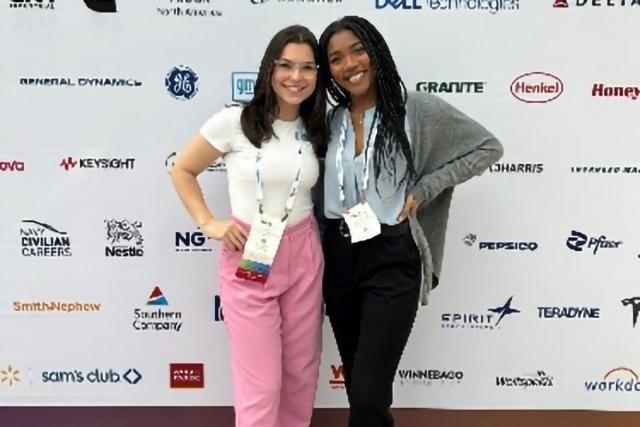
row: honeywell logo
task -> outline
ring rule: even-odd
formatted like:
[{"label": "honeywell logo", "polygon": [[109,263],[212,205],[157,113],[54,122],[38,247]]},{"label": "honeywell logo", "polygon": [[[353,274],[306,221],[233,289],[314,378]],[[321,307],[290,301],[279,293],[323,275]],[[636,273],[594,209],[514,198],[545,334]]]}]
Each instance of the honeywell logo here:
[{"label": "honeywell logo", "polygon": [[612,98],[610,97],[628,98],[632,100],[637,100],[640,96],[640,86],[616,86],[606,85],[602,83],[594,83],[592,90],[592,97],[605,97]]}]

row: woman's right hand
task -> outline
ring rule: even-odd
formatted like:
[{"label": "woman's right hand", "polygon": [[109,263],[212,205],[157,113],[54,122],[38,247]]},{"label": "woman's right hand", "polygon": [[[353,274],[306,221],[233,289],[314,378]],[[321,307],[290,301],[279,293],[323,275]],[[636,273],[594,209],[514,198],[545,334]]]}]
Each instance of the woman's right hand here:
[{"label": "woman's right hand", "polygon": [[213,220],[213,219],[206,222],[199,228],[210,238],[223,241],[223,242],[228,249],[240,251],[243,250],[247,237],[247,232],[237,224],[230,220]]}]

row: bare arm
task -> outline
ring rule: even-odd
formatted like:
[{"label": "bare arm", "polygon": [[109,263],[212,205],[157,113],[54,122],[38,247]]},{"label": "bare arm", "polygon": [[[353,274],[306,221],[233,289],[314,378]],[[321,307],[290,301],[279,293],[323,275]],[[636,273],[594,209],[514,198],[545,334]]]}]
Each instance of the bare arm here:
[{"label": "bare arm", "polygon": [[238,250],[242,249],[246,240],[246,232],[229,220],[222,221],[218,220],[207,206],[200,186],[196,177],[201,173],[212,163],[222,156],[223,154],[206,141],[200,134],[195,134],[188,143],[185,148],[178,156],[170,175],[175,189],[184,205],[196,224],[209,236],[218,240],[223,240],[228,247]]}]

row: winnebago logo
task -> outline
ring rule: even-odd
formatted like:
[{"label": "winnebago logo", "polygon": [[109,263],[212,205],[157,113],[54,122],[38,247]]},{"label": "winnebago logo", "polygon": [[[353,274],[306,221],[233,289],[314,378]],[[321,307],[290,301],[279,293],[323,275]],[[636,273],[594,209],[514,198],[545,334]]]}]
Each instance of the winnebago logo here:
[{"label": "winnebago logo", "polygon": [[640,167],[636,166],[571,166],[571,173],[580,174],[640,174]]},{"label": "winnebago logo", "polygon": [[566,245],[571,250],[578,252],[582,252],[586,246],[587,249],[593,249],[594,256],[600,249],[618,249],[623,242],[622,241],[608,240],[606,236],[602,235],[598,237],[593,237],[589,238],[586,234],[572,229],[571,235],[567,238]]},{"label": "winnebago logo", "polygon": [[506,174],[510,173],[525,174],[539,174],[543,172],[544,168],[543,163],[511,163],[501,162],[492,164],[489,168],[489,172],[493,173]]},{"label": "winnebago logo", "polygon": [[[227,169],[222,157],[219,158],[205,169],[209,172],[226,172]],[[178,152],[172,152],[166,157],[165,162],[165,167],[169,173],[171,171],[175,165],[175,160],[177,156]]]},{"label": "winnebago logo", "polygon": [[[529,241],[531,242],[523,241],[480,241],[478,244],[478,250],[499,251],[534,251],[538,249],[538,242]],[[478,239],[476,234],[470,233],[463,238],[463,243],[472,248],[476,243]]]},{"label": "winnebago logo", "polygon": [[511,307],[513,296],[506,301],[504,305],[494,308],[487,309],[488,313],[443,313],[441,316],[441,327],[449,329],[473,329],[490,330],[499,329],[499,325],[505,317],[517,313],[521,310]]},{"label": "winnebago logo", "polygon": [[22,220],[23,225],[20,229],[22,251],[22,255],[26,257],[67,257],[72,255],[70,238],[67,233],[45,223],[33,220]]},{"label": "winnebago logo", "polygon": [[551,74],[543,72],[530,72],[519,76],[511,83],[510,90],[513,96],[520,101],[527,103],[545,103],[550,102],[558,98],[564,92],[564,86],[562,81],[557,77]]},{"label": "winnebago logo", "polygon": [[129,170],[134,169],[135,163],[135,158],[129,158],[122,159],[118,158],[91,158],[75,159],[71,157],[66,157],[61,160],[59,166],[67,171],[74,169],[77,167],[83,169],[122,169]]},{"label": "winnebago logo", "polygon": [[587,391],[592,392],[640,392],[640,382],[637,374],[632,369],[625,367],[619,367],[604,373],[603,380],[589,381],[585,381],[585,387]]},{"label": "winnebago logo", "polygon": [[476,81],[424,81],[416,83],[416,91],[438,94],[443,93],[472,94],[480,94],[485,92],[486,82]]},{"label": "winnebago logo", "polygon": [[397,374],[399,382],[401,386],[429,386],[438,384],[447,385],[461,384],[465,374],[461,371],[451,370],[437,370],[433,369],[425,370],[413,370],[399,369]]},{"label": "winnebago logo", "polygon": [[496,387],[519,387],[523,388],[540,387],[553,387],[553,377],[545,373],[546,372],[541,370],[534,374],[526,374],[521,376],[511,377],[496,377]]},{"label": "winnebago logo", "polygon": [[134,315],[133,328],[138,331],[160,331],[158,332],[169,331],[180,332],[183,324],[182,319],[182,312],[176,311],[170,311],[163,308],[169,306],[169,302],[160,288],[156,286],[150,295],[147,302],[147,307],[157,307],[153,309],[146,308],[134,308]]},{"label": "winnebago logo", "polygon": [[23,77],[19,79],[19,84],[23,86],[54,87],[54,86],[65,87],[140,87],[143,83],[139,80],[131,78],[79,78],[57,77]]},{"label": "winnebago logo", "polygon": [[420,10],[424,9],[431,10],[458,10],[481,11],[486,11],[494,14],[501,11],[510,11],[519,10],[519,6],[520,0],[451,0],[447,1],[437,0],[375,0],[375,5],[376,9],[380,9],[390,7],[394,9],[409,10]]},{"label": "winnebago logo", "polygon": [[110,257],[142,257],[144,253],[143,237],[141,233],[142,225],[142,221],[133,221],[126,219],[120,220],[112,219],[104,220],[106,228],[107,236],[107,244],[105,248],[105,256]]}]

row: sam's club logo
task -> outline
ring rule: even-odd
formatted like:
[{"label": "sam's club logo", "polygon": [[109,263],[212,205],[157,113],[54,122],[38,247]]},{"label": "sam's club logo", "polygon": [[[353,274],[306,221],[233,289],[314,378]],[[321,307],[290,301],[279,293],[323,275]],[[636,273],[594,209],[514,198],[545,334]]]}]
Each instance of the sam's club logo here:
[{"label": "sam's club logo", "polygon": [[241,103],[250,102],[254,95],[254,90],[258,74],[255,72],[232,72],[232,101]]},{"label": "sam's club logo", "polygon": [[190,100],[197,94],[199,86],[199,78],[195,72],[190,67],[183,65],[177,65],[168,72],[165,78],[165,86],[167,90],[173,98],[183,101]]}]

